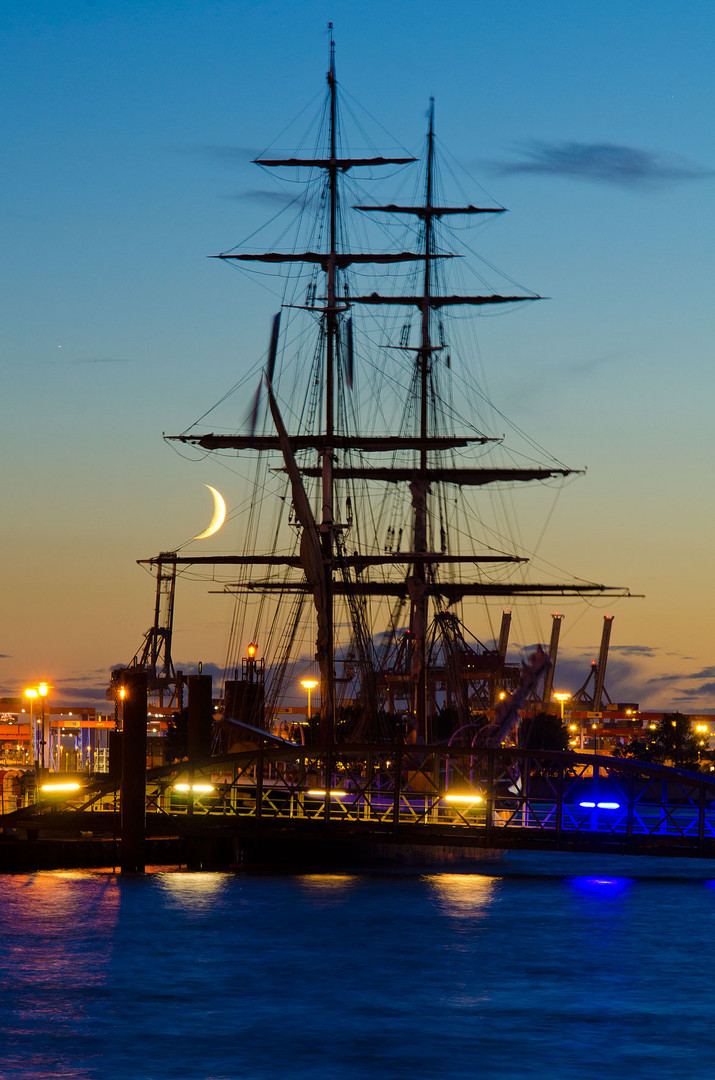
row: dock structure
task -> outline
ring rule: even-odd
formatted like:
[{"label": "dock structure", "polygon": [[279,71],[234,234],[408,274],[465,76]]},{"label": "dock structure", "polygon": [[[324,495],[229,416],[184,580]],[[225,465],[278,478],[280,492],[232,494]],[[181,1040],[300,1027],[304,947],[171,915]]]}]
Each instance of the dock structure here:
[{"label": "dock structure", "polygon": [[[197,865],[289,865],[445,862],[472,859],[511,849],[715,857],[715,779],[707,775],[592,754],[470,747],[420,746],[403,742],[302,747],[266,737],[249,750],[168,765],[148,771],[139,805],[134,776],[130,787],[123,776],[117,812],[116,783],[88,776],[81,791],[57,794],[2,818],[4,837],[69,840],[92,837],[105,847],[120,825],[130,828],[121,841],[121,869],[136,872],[143,868],[137,816],[144,815],[147,843],[171,847],[171,861]],[[0,842],[0,861],[8,847]]]}]

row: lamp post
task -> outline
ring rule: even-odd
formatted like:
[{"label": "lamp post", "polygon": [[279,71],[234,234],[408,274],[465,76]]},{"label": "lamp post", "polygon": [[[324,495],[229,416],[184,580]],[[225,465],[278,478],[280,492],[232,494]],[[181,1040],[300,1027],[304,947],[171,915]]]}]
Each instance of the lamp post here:
[{"label": "lamp post", "polygon": [[37,765],[37,744],[33,708],[34,703],[39,695],[37,689],[33,688],[27,688],[24,692],[30,703],[30,733],[32,761],[35,766]]},{"label": "lamp post", "polygon": [[553,697],[554,695],[555,700],[559,702],[560,706],[560,718],[563,723],[564,720],[564,706],[565,702],[571,698],[571,694],[567,692],[554,692]]},{"label": "lamp post", "polygon": [[[36,687],[27,688],[24,692],[30,703],[30,727],[33,749],[33,759],[36,767],[45,768],[45,748],[46,744],[45,727],[45,701],[49,688],[47,683],[43,681]],[[39,748],[36,735],[33,711],[33,704],[39,698],[42,702],[39,735]]]},{"label": "lamp post", "polygon": [[47,742],[45,718],[45,701],[48,691],[48,685],[43,682],[38,685],[38,692],[40,696],[42,704],[41,723],[41,759],[43,769],[48,767],[49,763],[46,759],[46,750]]},{"label": "lamp post", "polygon": [[[564,706],[566,701],[570,700],[571,694],[567,692],[554,692],[553,695],[554,699],[559,702],[560,708],[560,718],[563,725],[564,720]],[[583,750],[583,734],[582,723],[580,729],[579,749]]]},{"label": "lamp post", "polygon": [[307,718],[310,722],[311,712],[311,694],[313,689],[317,688],[319,684],[317,680],[313,679],[303,679],[300,684],[307,692],[308,696],[307,713]]}]

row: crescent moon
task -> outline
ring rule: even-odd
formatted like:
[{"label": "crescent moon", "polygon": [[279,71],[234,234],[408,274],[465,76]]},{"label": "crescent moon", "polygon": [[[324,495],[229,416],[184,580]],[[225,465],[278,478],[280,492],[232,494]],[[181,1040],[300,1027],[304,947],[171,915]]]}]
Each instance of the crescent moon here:
[{"label": "crescent moon", "polygon": [[217,532],[223,524],[226,516],[226,507],[224,499],[218,491],[209,485],[204,485],[212,493],[214,501],[214,511],[212,521],[206,530],[192,539],[199,539],[208,538]]}]

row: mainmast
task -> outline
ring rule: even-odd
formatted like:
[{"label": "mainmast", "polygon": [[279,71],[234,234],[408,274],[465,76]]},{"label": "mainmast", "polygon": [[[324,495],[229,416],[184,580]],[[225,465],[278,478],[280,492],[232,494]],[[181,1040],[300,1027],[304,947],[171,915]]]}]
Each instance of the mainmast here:
[{"label": "mainmast", "polygon": [[[431,337],[431,320],[433,308],[451,303],[494,303],[537,298],[533,297],[439,297],[434,294],[432,263],[435,258],[434,221],[444,214],[501,212],[501,208],[455,207],[435,206],[434,199],[435,137],[434,126],[434,97],[429,101],[424,205],[411,207],[402,206],[356,207],[360,210],[377,210],[418,216],[422,223],[422,246],[423,270],[421,295],[413,297],[353,297],[352,302],[413,304],[420,309],[420,341],[416,349],[419,393],[419,466],[410,482],[413,519],[413,551],[420,557],[414,562],[408,584],[411,605],[410,628],[412,639],[411,675],[414,689],[413,710],[415,724],[418,734],[429,742],[428,717],[427,632],[429,600],[428,581],[433,575],[433,565],[423,557],[428,550],[428,500],[431,481],[428,456],[431,438],[437,433],[430,431],[430,385],[434,348]],[[472,482],[486,482],[482,474],[473,478]]]}]

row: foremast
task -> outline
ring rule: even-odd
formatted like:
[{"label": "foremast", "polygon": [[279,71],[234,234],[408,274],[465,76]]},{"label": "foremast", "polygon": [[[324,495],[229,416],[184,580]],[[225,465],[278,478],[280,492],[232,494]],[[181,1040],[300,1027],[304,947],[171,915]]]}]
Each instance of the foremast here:
[{"label": "foremast", "polygon": [[[363,263],[408,261],[414,257],[411,253],[387,255],[338,251],[338,175],[356,166],[402,165],[414,161],[411,157],[350,158],[338,156],[338,129],[337,86],[335,63],[335,44],[331,35],[329,67],[327,75],[329,109],[328,158],[305,158],[257,159],[255,163],[265,167],[318,168],[325,171],[328,197],[328,251],[285,255],[280,253],[256,254],[224,254],[221,258],[272,262],[295,261],[319,263],[325,274],[325,303],[321,313],[324,325],[325,353],[324,384],[324,428],[321,441],[317,446],[320,458],[321,500],[320,520],[317,524],[320,539],[321,565],[317,568],[315,559],[304,558],[304,569],[313,589],[318,625],[316,657],[319,666],[321,690],[321,742],[333,741],[336,728],[335,703],[334,582],[336,535],[343,526],[335,521],[334,459],[336,436],[335,410],[336,400],[336,360],[338,353],[341,317],[348,305],[338,302],[338,273],[353,262]],[[293,487],[295,504],[296,486],[303,484],[289,458],[293,452],[283,438],[281,447]],[[300,518],[303,529],[312,530],[316,524],[308,511]],[[277,425],[281,423],[269,385],[272,412]],[[305,544],[301,543],[302,558]]]}]

